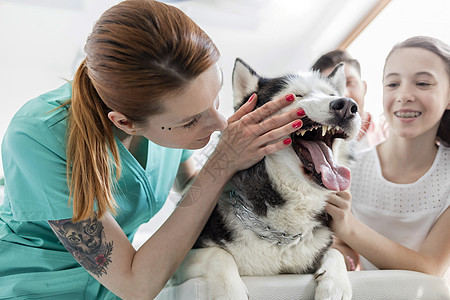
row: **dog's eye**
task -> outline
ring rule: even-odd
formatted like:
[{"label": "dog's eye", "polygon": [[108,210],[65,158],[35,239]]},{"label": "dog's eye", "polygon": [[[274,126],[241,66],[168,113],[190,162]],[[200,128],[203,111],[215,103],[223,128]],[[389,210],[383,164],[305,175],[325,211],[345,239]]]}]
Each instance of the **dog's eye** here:
[{"label": "dog's eye", "polygon": [[329,96],[337,96],[333,93],[330,93]]},{"label": "dog's eye", "polygon": [[300,94],[295,94],[295,96],[300,98],[304,98],[304,95]]}]

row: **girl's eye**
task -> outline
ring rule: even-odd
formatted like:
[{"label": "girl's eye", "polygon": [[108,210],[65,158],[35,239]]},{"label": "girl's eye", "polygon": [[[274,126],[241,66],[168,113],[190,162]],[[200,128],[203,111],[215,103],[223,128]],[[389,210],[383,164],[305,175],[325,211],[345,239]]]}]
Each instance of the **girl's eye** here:
[{"label": "girl's eye", "polygon": [[199,118],[197,117],[193,119],[193,120],[186,124],[182,126],[183,128],[187,129],[192,127],[197,123]]}]

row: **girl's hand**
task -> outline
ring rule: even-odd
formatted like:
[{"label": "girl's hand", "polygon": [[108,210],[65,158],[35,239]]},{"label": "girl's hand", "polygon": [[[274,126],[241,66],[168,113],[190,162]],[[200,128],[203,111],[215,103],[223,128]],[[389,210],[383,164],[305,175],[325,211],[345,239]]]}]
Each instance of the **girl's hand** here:
[{"label": "girl's hand", "polygon": [[332,217],[331,227],[332,231],[342,238],[343,238],[349,233],[351,229],[353,216],[351,212],[351,193],[347,190],[334,193],[327,199],[328,202],[325,208],[326,212]]},{"label": "girl's hand", "polygon": [[294,109],[287,112],[270,117],[281,109],[293,103],[295,99],[294,95],[288,95],[279,99],[269,102],[257,109],[253,110],[257,101],[257,95],[253,94],[247,102],[228,119],[228,126],[222,133],[220,140],[215,150],[209,159],[214,159],[220,162],[221,167],[227,169],[227,175],[231,176],[236,172],[250,167],[268,155],[288,147],[292,142],[289,135],[299,129],[304,124],[299,118],[304,115],[304,111],[299,108]]}]

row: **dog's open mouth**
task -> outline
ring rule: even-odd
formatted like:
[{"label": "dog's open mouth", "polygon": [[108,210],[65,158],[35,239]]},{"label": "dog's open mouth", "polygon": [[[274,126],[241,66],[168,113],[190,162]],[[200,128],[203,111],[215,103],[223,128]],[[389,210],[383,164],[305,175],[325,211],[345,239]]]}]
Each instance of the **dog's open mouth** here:
[{"label": "dog's open mouth", "polygon": [[337,165],[334,160],[332,150],[333,141],[337,138],[346,138],[347,134],[339,127],[330,127],[317,123],[306,117],[303,120],[303,127],[292,135],[292,145],[295,151],[302,163],[306,173],[319,185],[331,190],[340,191],[347,189],[350,184],[350,169]]}]

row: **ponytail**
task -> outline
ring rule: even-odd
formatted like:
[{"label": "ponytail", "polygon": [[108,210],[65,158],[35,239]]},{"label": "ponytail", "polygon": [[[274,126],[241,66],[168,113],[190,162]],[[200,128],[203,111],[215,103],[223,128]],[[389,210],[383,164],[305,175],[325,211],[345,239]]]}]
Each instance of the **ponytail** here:
[{"label": "ponytail", "polygon": [[107,107],[101,99],[89,78],[85,59],[76,72],[72,85],[72,98],[69,102],[69,119],[67,143],[67,179],[70,192],[69,200],[73,205],[73,223],[91,217],[95,209],[95,200],[97,204],[97,211],[99,218],[107,211],[115,213],[116,209],[116,204],[112,194],[113,185],[113,172],[117,180],[120,176],[120,160],[117,146],[110,121],[107,116]]}]

